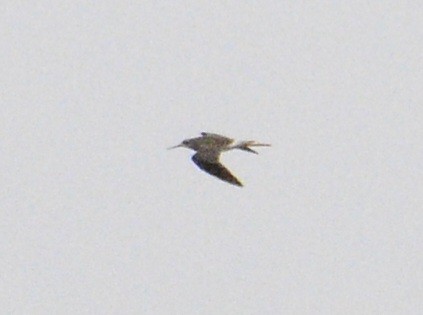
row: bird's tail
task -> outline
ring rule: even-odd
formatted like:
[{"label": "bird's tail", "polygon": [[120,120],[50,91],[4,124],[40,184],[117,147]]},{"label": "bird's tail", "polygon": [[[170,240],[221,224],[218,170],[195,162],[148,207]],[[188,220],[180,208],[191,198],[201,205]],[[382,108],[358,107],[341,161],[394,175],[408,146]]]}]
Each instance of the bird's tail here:
[{"label": "bird's tail", "polygon": [[266,144],[255,142],[257,141],[241,141],[235,145],[234,148],[257,154],[259,153],[254,150],[249,147],[269,146],[271,146],[270,144]]}]

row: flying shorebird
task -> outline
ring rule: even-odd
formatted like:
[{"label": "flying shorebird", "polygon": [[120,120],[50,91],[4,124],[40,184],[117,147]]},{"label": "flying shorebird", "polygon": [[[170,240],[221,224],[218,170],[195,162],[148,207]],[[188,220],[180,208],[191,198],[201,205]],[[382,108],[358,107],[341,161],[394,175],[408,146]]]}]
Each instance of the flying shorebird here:
[{"label": "flying shorebird", "polygon": [[241,182],[224,166],[220,163],[219,159],[222,152],[228,151],[234,149],[238,149],[257,154],[259,153],[249,147],[270,146],[270,144],[257,143],[256,141],[241,141],[234,143],[234,139],[229,138],[213,133],[202,132],[200,137],[183,140],[181,144],[168,148],[169,149],[184,147],[197,151],[192,157],[193,162],[202,170],[231,184],[243,187]]}]

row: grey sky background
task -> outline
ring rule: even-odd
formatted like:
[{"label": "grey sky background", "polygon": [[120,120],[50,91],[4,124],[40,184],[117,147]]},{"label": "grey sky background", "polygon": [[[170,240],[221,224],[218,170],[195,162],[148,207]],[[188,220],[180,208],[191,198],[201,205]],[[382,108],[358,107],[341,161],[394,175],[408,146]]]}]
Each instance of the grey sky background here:
[{"label": "grey sky background", "polygon": [[[1,54],[0,161],[0,301],[2,314],[421,314],[423,309],[423,206],[423,105],[423,8],[420,1],[319,1],[41,1],[33,2],[10,1],[2,7],[0,23]],[[205,131],[220,133],[238,139],[268,142],[274,146],[261,149],[258,156],[239,151],[225,153],[223,162],[245,183],[244,189],[229,185],[199,171],[189,158],[193,152],[183,149],[168,152],[166,148]]]}]

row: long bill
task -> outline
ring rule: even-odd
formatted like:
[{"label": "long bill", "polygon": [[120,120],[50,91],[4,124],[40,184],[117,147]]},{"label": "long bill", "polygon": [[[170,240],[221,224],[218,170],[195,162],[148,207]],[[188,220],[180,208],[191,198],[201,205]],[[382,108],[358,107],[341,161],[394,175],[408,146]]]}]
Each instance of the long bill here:
[{"label": "long bill", "polygon": [[167,150],[174,149],[174,148],[183,147],[183,145],[182,144],[178,144],[178,145],[167,148]]}]

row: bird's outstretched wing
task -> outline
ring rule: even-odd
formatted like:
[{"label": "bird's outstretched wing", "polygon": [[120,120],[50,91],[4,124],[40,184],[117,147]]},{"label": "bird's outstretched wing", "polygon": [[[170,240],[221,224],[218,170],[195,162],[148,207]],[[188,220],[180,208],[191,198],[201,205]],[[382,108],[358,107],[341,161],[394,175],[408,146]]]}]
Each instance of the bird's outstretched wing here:
[{"label": "bird's outstretched wing", "polygon": [[214,158],[210,159],[203,154],[196,153],[192,158],[193,162],[202,170],[218,178],[231,184],[236,185],[242,187],[242,183],[227,169],[219,162],[218,158]]},{"label": "bird's outstretched wing", "polygon": [[204,137],[214,137],[223,139],[227,139],[229,140],[230,138],[214,133],[206,132],[201,132],[201,135]]},{"label": "bird's outstretched wing", "polygon": [[224,145],[228,145],[235,141],[234,140],[234,139],[229,138],[218,134],[206,132],[201,132],[201,134],[203,138],[206,137],[210,139],[219,144]]}]

